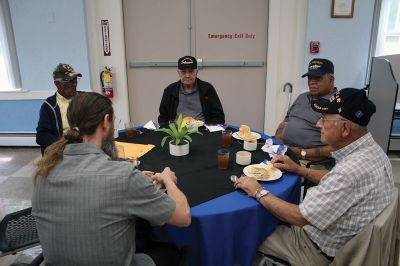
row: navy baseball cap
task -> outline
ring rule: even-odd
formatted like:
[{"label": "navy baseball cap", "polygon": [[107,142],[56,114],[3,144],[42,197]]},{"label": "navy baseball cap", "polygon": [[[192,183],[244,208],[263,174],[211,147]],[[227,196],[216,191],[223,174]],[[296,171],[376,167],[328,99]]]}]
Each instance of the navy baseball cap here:
[{"label": "navy baseball cap", "polygon": [[197,69],[197,61],[194,57],[190,56],[185,56],[180,58],[179,57],[178,64],[178,69],[183,69],[188,68],[193,69]]},{"label": "navy baseball cap", "polygon": [[313,100],[311,104],[313,110],[320,113],[329,114],[338,114],[347,119],[357,124],[362,126],[366,126],[369,122],[371,117],[376,111],[376,107],[374,103],[368,99],[366,94],[364,90],[357,89],[353,88],[344,88],[333,95],[329,100],[323,99],[317,100]]},{"label": "navy baseball cap", "polygon": [[308,72],[301,76],[303,78],[307,76],[316,77],[320,77],[324,75],[325,74],[334,74],[334,67],[333,63],[329,60],[327,59],[315,58],[309,62],[308,68]]}]

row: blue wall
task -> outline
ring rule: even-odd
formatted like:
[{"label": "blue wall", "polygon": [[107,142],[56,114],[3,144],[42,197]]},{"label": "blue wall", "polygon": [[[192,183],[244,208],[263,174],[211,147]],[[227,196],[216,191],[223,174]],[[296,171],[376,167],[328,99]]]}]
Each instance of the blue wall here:
[{"label": "blue wall", "polygon": [[39,116],[40,107],[44,100],[10,100],[6,101],[0,100],[0,114],[2,114],[0,117],[0,132],[35,132]]},{"label": "blue wall", "polygon": [[[367,71],[367,66],[369,54],[369,49],[375,0],[369,0],[355,1],[354,18],[348,19],[331,18],[330,14],[332,0],[309,0],[305,52],[305,70],[307,69],[308,63],[312,58],[318,57],[331,59],[335,66],[335,85],[340,89],[346,87],[364,88],[365,84],[365,79]],[[314,40],[321,41],[320,49],[320,53],[312,56],[309,52],[309,42]],[[305,82],[305,88],[308,88]]]},{"label": "blue wall", "polygon": [[[10,11],[16,43],[16,47],[21,75],[22,89],[32,91],[48,91],[55,92],[56,88],[53,83],[52,72],[58,63],[68,63],[78,72],[82,73],[83,77],[78,85],[78,90],[90,90],[89,66],[86,28],[85,23],[85,11],[84,0],[36,0],[32,1],[22,0],[9,0]],[[0,100],[0,132],[35,132],[39,115],[40,106],[44,100]]]}]

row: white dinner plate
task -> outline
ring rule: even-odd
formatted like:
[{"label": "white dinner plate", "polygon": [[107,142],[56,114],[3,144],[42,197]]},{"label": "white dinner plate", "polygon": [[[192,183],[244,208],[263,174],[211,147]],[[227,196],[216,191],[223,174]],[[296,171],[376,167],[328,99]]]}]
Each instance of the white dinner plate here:
[{"label": "white dinner plate", "polygon": [[[235,132],[231,135],[236,139],[243,140],[241,136],[240,138],[239,132]],[[261,137],[261,135],[260,134],[255,132],[251,132],[252,135],[256,137],[256,139],[260,139]]]},{"label": "white dinner plate", "polygon": [[260,176],[255,174],[250,173],[250,169],[253,167],[259,167],[268,168],[268,166],[266,164],[262,163],[258,164],[255,164],[246,166],[243,170],[243,172],[246,176],[253,177],[260,181],[271,181],[279,179],[282,175],[282,173],[279,169],[275,168],[274,167],[273,174],[267,178],[260,178]]}]

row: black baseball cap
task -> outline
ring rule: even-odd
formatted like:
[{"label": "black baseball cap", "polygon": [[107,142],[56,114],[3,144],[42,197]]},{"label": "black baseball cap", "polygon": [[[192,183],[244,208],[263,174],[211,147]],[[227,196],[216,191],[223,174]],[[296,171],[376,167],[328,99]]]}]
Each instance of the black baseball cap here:
[{"label": "black baseball cap", "polygon": [[369,122],[371,117],[376,111],[376,107],[374,103],[368,99],[366,94],[364,90],[357,89],[353,88],[344,88],[333,95],[329,100],[323,99],[317,100],[313,100],[311,104],[313,110],[320,113],[329,114],[338,114],[347,119],[357,124],[362,126],[366,126]]},{"label": "black baseball cap", "polygon": [[309,62],[308,68],[308,72],[301,76],[303,78],[307,76],[316,77],[320,77],[324,75],[325,74],[334,74],[334,67],[333,63],[329,60],[327,59],[315,58]]},{"label": "black baseball cap", "polygon": [[190,56],[185,56],[180,58],[179,57],[178,64],[178,69],[183,69],[188,68],[193,69],[197,69],[197,61],[194,57]]}]

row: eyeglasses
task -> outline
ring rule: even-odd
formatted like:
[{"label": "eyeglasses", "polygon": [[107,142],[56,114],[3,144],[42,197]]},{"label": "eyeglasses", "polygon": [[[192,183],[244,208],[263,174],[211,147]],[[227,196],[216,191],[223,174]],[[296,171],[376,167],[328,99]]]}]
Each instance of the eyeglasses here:
[{"label": "eyeglasses", "polygon": [[327,121],[345,121],[343,122],[348,121],[350,120],[340,118],[336,119],[330,119],[326,118],[323,116],[321,116],[318,121],[319,123],[320,121],[323,126],[326,120]]},{"label": "eyeglasses", "polygon": [[74,82],[76,81],[78,83],[80,81],[81,77],[77,77],[73,79],[72,80],[67,78],[62,78],[56,79],[59,81],[65,83],[70,82]]}]

